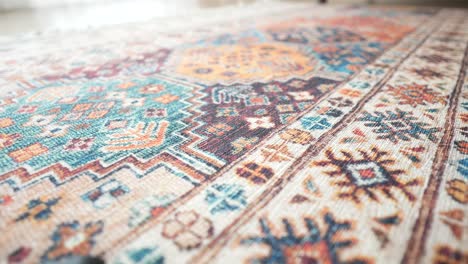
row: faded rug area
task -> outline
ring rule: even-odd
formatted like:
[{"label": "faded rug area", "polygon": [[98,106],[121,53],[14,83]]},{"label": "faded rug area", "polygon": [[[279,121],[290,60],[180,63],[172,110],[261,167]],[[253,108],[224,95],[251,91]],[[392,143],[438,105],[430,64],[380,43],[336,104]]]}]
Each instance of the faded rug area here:
[{"label": "faded rug area", "polygon": [[1,44],[0,55],[0,263],[66,263],[74,256],[97,256],[111,263],[468,263],[468,79],[467,75],[468,11],[460,9],[383,8],[277,4],[233,12],[228,17],[211,20],[207,17],[170,23],[141,23],[7,40]]}]

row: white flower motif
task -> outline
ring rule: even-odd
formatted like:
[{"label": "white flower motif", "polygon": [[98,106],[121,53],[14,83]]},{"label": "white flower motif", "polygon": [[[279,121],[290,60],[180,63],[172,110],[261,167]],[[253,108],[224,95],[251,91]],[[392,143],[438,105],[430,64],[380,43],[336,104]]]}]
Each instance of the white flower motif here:
[{"label": "white flower motif", "polygon": [[40,135],[40,136],[45,137],[61,137],[66,135],[68,130],[69,125],[59,125],[51,124],[53,125],[48,125],[45,127]]},{"label": "white flower motif", "polygon": [[127,98],[122,101],[122,105],[123,107],[138,106],[143,106],[144,104],[145,98]]},{"label": "white flower motif", "polygon": [[249,129],[253,130],[259,128],[263,128],[267,129],[275,127],[275,124],[271,121],[271,117],[270,116],[267,116],[263,117],[247,117],[246,120],[249,124]]},{"label": "white flower motif", "polygon": [[33,115],[35,116],[31,116],[31,118],[23,125],[26,126],[43,126],[47,125],[53,121],[56,116],[57,115]]},{"label": "white flower motif", "polygon": [[300,101],[312,100],[316,97],[313,95],[312,95],[307,91],[301,91],[297,92],[288,92],[288,94],[292,96],[295,99],[293,100]]},{"label": "white flower motif", "polygon": [[107,92],[106,99],[118,100],[122,100],[126,98],[127,96],[126,92],[109,92],[108,94]]}]

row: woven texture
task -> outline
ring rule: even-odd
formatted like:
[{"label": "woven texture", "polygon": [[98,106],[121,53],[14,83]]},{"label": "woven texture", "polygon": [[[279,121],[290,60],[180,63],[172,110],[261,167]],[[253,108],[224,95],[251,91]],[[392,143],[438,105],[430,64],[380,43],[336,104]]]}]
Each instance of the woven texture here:
[{"label": "woven texture", "polygon": [[468,87],[467,78],[468,10],[457,9],[387,8],[274,5],[260,9],[234,13],[228,18],[209,21],[208,17],[200,18],[188,27],[179,27],[166,21],[109,27],[89,31],[32,36],[3,41],[0,50],[0,263],[66,263],[74,256],[98,256],[111,263],[468,263]]}]

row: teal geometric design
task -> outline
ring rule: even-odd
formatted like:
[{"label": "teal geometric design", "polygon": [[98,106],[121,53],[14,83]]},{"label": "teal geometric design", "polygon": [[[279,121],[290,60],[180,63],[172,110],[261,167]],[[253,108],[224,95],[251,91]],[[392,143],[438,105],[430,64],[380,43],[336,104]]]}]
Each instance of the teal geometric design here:
[{"label": "teal geometric design", "polygon": [[399,140],[408,141],[412,138],[416,139],[420,139],[422,135],[426,137],[433,142],[437,141],[437,136],[434,134],[441,130],[438,128],[427,127],[430,125],[423,122],[419,122],[417,117],[411,112],[408,112],[397,109],[394,111],[387,111],[383,112],[375,111],[374,114],[366,112],[357,120],[365,122],[364,126],[372,128],[373,133],[378,134],[377,139],[387,139],[396,144]]},{"label": "teal geometric design", "polygon": [[309,130],[322,130],[331,127],[331,125],[326,118],[320,117],[304,117],[300,120],[303,128]]},{"label": "teal geometric design", "polygon": [[465,179],[468,179],[468,158],[466,158],[458,161],[458,164],[457,171],[464,176]]},{"label": "teal geometric design", "polygon": [[[112,163],[127,157],[131,154],[141,159],[147,159],[155,156],[163,151],[180,144],[186,140],[178,132],[187,127],[183,120],[191,116],[190,112],[183,110],[192,105],[185,100],[193,95],[192,86],[184,86],[150,78],[141,80],[130,80],[135,85],[127,89],[123,89],[118,86],[123,83],[118,81],[104,82],[86,82],[79,85],[78,91],[74,95],[77,99],[71,103],[61,103],[58,99],[47,102],[43,101],[37,104],[27,101],[31,94],[18,98],[18,103],[6,106],[0,118],[11,118],[16,121],[16,125],[0,129],[0,133],[9,134],[20,133],[21,137],[13,144],[0,149],[0,174],[25,165],[35,170],[37,170],[58,162],[64,163],[73,168],[83,165],[91,161],[100,160],[104,163]],[[167,121],[168,125],[163,145],[114,152],[105,150],[105,146],[109,145],[110,136],[134,128],[140,123],[145,124],[145,128],[152,122],[156,125],[155,130],[159,129],[161,121]],[[38,142],[48,149],[47,155],[39,155],[22,162],[16,162],[8,154],[13,151],[21,149]],[[80,151],[64,151],[64,148],[70,140],[84,137],[94,139],[93,143],[90,148]],[[49,124],[31,125],[26,125],[31,118],[38,115],[53,117]],[[79,113],[79,119],[67,120],[71,113],[77,113],[72,109],[79,104],[92,104],[91,108]],[[163,117],[153,116],[149,117],[144,114],[148,108],[165,109],[168,114]],[[127,125],[110,131],[105,125],[114,120],[125,120]],[[166,88],[158,92],[150,93],[142,93],[141,89],[149,85],[161,85]],[[102,118],[88,118],[92,111],[100,110],[99,106],[106,112],[106,106],[108,111]],[[37,110],[33,113],[19,113],[17,109],[29,105],[37,106]],[[177,96],[177,99],[166,103],[154,100],[163,95]],[[36,93],[49,87],[67,85],[57,83],[34,89],[32,93]],[[95,92],[89,92],[96,87],[103,87]],[[48,127],[53,128],[47,133],[43,132]]]},{"label": "teal geometric design", "polygon": [[240,208],[245,207],[247,203],[243,188],[241,186],[233,184],[214,184],[207,192],[205,200],[210,206],[210,213],[214,214],[225,211],[234,211]]},{"label": "teal geometric design", "polygon": [[117,259],[114,263],[117,264],[125,264],[123,263],[132,264],[164,264],[165,260],[163,256],[159,253],[159,247],[141,247],[143,248],[132,249],[127,251],[124,256]]},{"label": "teal geometric design", "polygon": [[[357,44],[356,43],[350,44],[340,44],[334,45],[333,51],[327,52],[313,52],[314,56],[315,56],[321,61],[331,70],[343,73],[352,74],[356,71],[349,68],[350,65],[358,66],[362,66],[367,64],[379,54],[386,48],[383,43],[373,42],[368,42]],[[357,62],[356,59],[360,59]]]}]

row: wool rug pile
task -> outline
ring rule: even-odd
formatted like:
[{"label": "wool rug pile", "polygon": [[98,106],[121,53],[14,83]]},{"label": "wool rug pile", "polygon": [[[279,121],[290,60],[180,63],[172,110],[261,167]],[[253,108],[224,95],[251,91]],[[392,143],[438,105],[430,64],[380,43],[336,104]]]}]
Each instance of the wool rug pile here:
[{"label": "wool rug pile", "polygon": [[156,21],[71,32],[22,37],[3,41],[0,49],[0,263],[67,263],[73,256],[94,256],[113,263],[468,263],[468,79],[467,74],[468,10],[424,8],[296,5],[273,4],[250,12],[239,11],[216,21],[205,16],[192,23],[187,18],[172,27],[168,21]]}]

